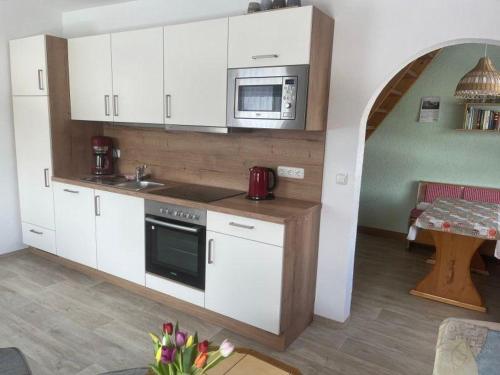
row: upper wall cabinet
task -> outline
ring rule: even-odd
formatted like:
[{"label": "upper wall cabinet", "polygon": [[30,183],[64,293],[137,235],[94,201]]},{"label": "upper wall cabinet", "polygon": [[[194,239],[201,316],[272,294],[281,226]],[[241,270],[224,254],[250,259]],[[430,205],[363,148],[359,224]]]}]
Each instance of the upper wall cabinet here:
[{"label": "upper wall cabinet", "polygon": [[47,80],[46,46],[45,35],[38,36],[14,40],[10,41],[10,55],[11,71],[12,95],[28,95],[33,96],[44,95],[48,95]]},{"label": "upper wall cabinet", "polygon": [[313,6],[308,6],[269,12],[265,12],[229,18],[229,49],[228,62],[229,68],[237,68],[271,66],[302,65],[310,64],[311,36],[313,13]]},{"label": "upper wall cabinet", "polygon": [[148,29],[111,34],[112,42],[113,100],[114,122],[121,122],[163,124],[164,105],[163,94],[163,28]]},{"label": "upper wall cabinet", "polygon": [[180,25],[168,26],[164,28],[165,84],[166,115],[165,124],[170,125],[219,126],[226,126],[226,102],[227,58],[228,18]]},{"label": "upper wall cabinet", "polygon": [[75,120],[102,121],[113,121],[113,114],[111,103],[113,93],[112,83],[111,37],[109,34],[101,35],[71,39],[68,42],[68,55],[69,65],[71,108],[71,117]]}]

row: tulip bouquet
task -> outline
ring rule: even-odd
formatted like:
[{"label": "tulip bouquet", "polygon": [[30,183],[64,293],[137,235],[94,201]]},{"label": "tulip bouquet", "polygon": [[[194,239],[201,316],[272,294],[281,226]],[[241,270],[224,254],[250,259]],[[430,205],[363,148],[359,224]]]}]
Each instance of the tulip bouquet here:
[{"label": "tulip bouquet", "polygon": [[197,333],[190,335],[179,330],[178,324],[174,327],[172,323],[164,323],[162,333],[160,336],[150,333],[154,345],[155,363],[150,366],[151,370],[157,375],[200,375],[205,374],[207,370],[213,367],[223,360],[231,355],[234,350],[234,345],[226,340],[218,348],[211,346],[207,340],[200,342],[199,343]]}]

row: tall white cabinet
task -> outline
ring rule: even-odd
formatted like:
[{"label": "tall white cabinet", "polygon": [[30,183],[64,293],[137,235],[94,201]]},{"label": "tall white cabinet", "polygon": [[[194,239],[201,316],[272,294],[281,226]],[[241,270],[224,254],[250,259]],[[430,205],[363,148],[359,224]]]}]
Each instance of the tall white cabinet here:
[{"label": "tall white cabinet", "polygon": [[164,72],[166,109],[165,124],[170,125],[213,126],[226,127],[227,54],[228,18],[164,27]]},{"label": "tall white cabinet", "polygon": [[48,252],[55,253],[54,241],[55,233],[53,192],[51,183],[52,169],[50,119],[50,102],[47,75],[46,35],[32,37],[10,41],[11,76],[12,86],[14,123],[19,191],[23,237],[23,241],[26,245],[33,246]]}]

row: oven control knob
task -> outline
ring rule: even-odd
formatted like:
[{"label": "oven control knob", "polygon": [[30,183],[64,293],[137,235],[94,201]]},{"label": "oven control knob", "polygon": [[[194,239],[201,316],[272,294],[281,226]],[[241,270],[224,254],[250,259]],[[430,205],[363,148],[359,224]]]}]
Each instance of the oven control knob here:
[{"label": "oven control knob", "polygon": [[290,109],[292,106],[292,104],[290,103],[286,103],[285,106],[285,108]]},{"label": "oven control knob", "polygon": [[201,219],[200,218],[200,216],[198,215],[194,215],[194,219],[197,220]]},{"label": "oven control knob", "polygon": [[190,215],[189,213],[188,218],[192,220],[195,219],[195,215],[191,214]]},{"label": "oven control knob", "polygon": [[160,214],[164,214],[165,213],[165,209],[161,208],[160,209]]}]

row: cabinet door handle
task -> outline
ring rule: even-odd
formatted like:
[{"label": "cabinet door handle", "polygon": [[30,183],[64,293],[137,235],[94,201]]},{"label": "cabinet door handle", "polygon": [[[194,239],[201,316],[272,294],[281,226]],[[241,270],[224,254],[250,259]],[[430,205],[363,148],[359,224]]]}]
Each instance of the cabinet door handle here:
[{"label": "cabinet door handle", "polygon": [[118,98],[118,95],[114,95],[113,98],[114,115],[115,116],[119,116]]},{"label": "cabinet door handle", "polygon": [[110,95],[106,95],[104,96],[105,112],[105,116],[110,116]]},{"label": "cabinet door handle", "polygon": [[208,242],[208,264],[212,264],[214,263],[213,256],[213,247],[214,239],[210,239]]},{"label": "cabinet door handle", "polygon": [[44,70],[40,69],[38,71],[38,84],[39,90],[43,91],[44,89],[43,75],[43,71]]},{"label": "cabinet door handle", "polygon": [[37,235],[43,235],[43,232],[40,232],[32,229],[28,232],[30,232]]},{"label": "cabinet door handle", "polygon": [[229,225],[232,226],[245,229],[252,230],[256,228],[253,226],[246,225],[233,222],[230,222]]},{"label": "cabinet door handle", "polygon": [[79,191],[67,189],[64,189],[64,193],[65,192],[73,194],[79,194]]},{"label": "cabinet door handle", "polygon": [[171,118],[171,95],[169,94],[167,95],[166,96],[166,118]]},{"label": "cabinet door handle", "polygon": [[95,203],[95,216],[101,216],[100,195],[99,197],[98,195],[94,197]]},{"label": "cabinet door handle", "polygon": [[253,60],[264,59],[278,58],[280,56],[277,54],[265,54],[263,55],[256,55],[252,56],[252,58]]},{"label": "cabinet door handle", "polygon": [[45,187],[50,187],[49,176],[49,170],[50,169],[46,168],[44,170],[44,179]]}]

